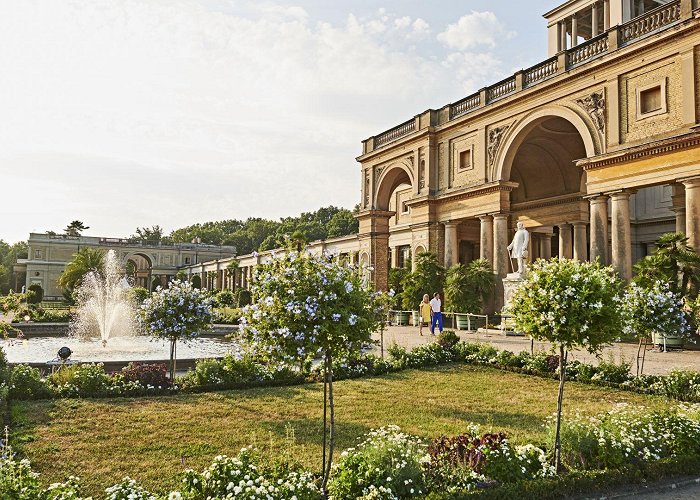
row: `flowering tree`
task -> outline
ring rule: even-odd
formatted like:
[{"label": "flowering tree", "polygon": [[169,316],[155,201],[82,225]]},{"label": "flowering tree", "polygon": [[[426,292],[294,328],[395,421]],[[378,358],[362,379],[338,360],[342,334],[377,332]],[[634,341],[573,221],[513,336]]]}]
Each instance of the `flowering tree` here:
[{"label": "flowering tree", "polygon": [[[251,289],[253,304],[245,307],[240,322],[242,334],[254,351],[261,352],[270,360],[301,364],[317,356],[322,357],[324,370],[324,401],[323,490],[325,494],[331,466],[334,443],[334,417],[332,360],[358,352],[378,326],[378,316],[374,293],[363,285],[360,273],[356,267],[333,261],[328,255],[310,255],[302,252],[288,251],[284,256],[274,257],[269,263],[261,264],[256,268]],[[330,423],[328,431],[328,454],[326,455],[326,406],[330,411]]]},{"label": "flowering tree", "polygon": [[201,332],[210,328],[212,317],[212,303],[213,299],[206,296],[206,292],[194,287],[188,282],[174,280],[169,283],[167,288],[158,287],[151,297],[145,300],[141,308],[143,325],[155,337],[171,341],[170,358],[170,379],[174,381],[176,365],[176,345],[178,340],[187,342],[197,337]]},{"label": "flowering tree", "polygon": [[664,335],[673,335],[682,336],[689,335],[692,330],[688,315],[684,310],[684,302],[680,295],[674,293],[669,284],[661,281],[655,281],[649,288],[633,283],[629,285],[624,296],[622,305],[623,333],[640,338],[637,359],[637,377],[642,373],[644,357],[642,357],[641,367],[639,352],[642,348],[642,339],[651,336],[654,332]]},{"label": "flowering tree", "polygon": [[548,261],[538,260],[533,264],[524,282],[513,295],[509,311],[513,315],[516,327],[536,339],[550,341],[559,352],[559,373],[560,379],[557,408],[555,443],[555,465],[558,472],[561,464],[561,448],[560,435],[562,404],[568,351],[582,347],[594,354],[620,334],[621,328],[619,309],[621,281],[612,268],[601,266],[599,262],[581,262],[564,259],[553,259]]}]

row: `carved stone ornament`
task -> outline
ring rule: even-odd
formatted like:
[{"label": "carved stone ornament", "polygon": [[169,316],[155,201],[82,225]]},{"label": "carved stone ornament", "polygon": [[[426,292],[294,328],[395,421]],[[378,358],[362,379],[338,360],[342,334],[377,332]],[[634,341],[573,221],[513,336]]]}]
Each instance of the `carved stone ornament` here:
[{"label": "carved stone ornament", "polygon": [[495,161],[497,152],[503,138],[506,132],[510,125],[504,125],[502,126],[493,128],[489,130],[488,137],[488,142],[487,149],[489,166],[493,166]]},{"label": "carved stone ornament", "polygon": [[600,134],[604,134],[605,120],[605,99],[603,91],[595,92],[583,98],[576,99],[576,103],[582,107],[588,114],[591,118],[596,128]]}]

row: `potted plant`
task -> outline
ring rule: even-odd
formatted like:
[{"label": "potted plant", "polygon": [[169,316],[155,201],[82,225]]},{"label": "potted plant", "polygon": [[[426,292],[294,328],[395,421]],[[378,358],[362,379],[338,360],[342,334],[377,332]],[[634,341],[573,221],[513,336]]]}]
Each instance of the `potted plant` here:
[{"label": "potted plant", "polygon": [[455,313],[457,329],[467,329],[469,322],[467,314],[477,314],[481,312],[484,304],[494,289],[495,285],[494,273],[489,264],[486,260],[480,259],[472,262],[467,265],[458,264],[448,269],[445,285],[445,294],[446,308]]},{"label": "potted plant", "polygon": [[401,310],[401,295],[403,291],[403,282],[410,271],[406,268],[398,267],[389,269],[389,288],[395,292],[391,302],[390,307],[394,312],[394,323],[403,326],[408,325],[410,312]]}]

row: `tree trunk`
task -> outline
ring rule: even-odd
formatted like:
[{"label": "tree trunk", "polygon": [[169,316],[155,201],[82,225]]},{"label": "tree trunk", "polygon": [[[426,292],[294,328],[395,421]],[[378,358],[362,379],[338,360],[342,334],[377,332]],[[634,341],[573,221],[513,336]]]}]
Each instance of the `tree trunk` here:
[{"label": "tree trunk", "polygon": [[326,462],[327,440],[327,392],[328,374],[328,370],[327,357],[324,361],[323,390],[324,391],[323,398],[323,422],[322,453],[322,469],[321,467],[322,477],[326,476],[325,475]]},{"label": "tree trunk", "polygon": [[172,338],[171,342],[170,351],[170,364],[169,368],[171,384],[174,384],[175,364],[175,350],[176,340]]},{"label": "tree trunk", "polygon": [[559,361],[560,380],[559,387],[557,407],[555,442],[554,456],[556,472],[560,474],[561,468],[561,440],[560,435],[564,386],[565,381],[566,357],[569,354],[565,350],[564,346],[560,346]]},{"label": "tree trunk", "polygon": [[330,413],[329,430],[329,440],[327,464],[326,463],[323,479],[322,490],[324,498],[328,498],[327,484],[330,475],[333,456],[335,438],[334,431],[334,412],[333,383],[332,360],[330,353],[326,353],[326,358],[328,378],[328,404]]}]

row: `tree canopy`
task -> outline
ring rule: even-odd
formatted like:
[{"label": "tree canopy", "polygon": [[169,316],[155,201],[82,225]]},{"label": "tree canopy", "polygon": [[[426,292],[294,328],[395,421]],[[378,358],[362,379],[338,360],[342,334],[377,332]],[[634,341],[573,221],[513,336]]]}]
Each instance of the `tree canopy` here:
[{"label": "tree canopy", "polygon": [[[198,238],[201,243],[216,245],[231,245],[236,247],[239,255],[250,253],[254,251],[263,251],[285,246],[291,237],[301,241],[311,241],[348,235],[356,233],[359,226],[353,214],[354,212],[347,209],[330,206],[321,208],[314,212],[305,212],[295,217],[286,217],[276,221],[255,217],[248,218],[244,221],[233,219],[195,224],[174,230],[167,239],[175,243],[189,243]],[[147,228],[137,228],[137,238],[140,234],[139,229],[143,232]]]},{"label": "tree canopy", "polygon": [[[28,257],[28,247],[26,242],[19,242],[11,245],[0,239],[0,294],[7,294],[9,290],[14,289],[14,283],[13,268],[16,263],[17,259],[23,259]],[[24,274],[18,278],[19,285],[24,284],[25,278]]]}]

